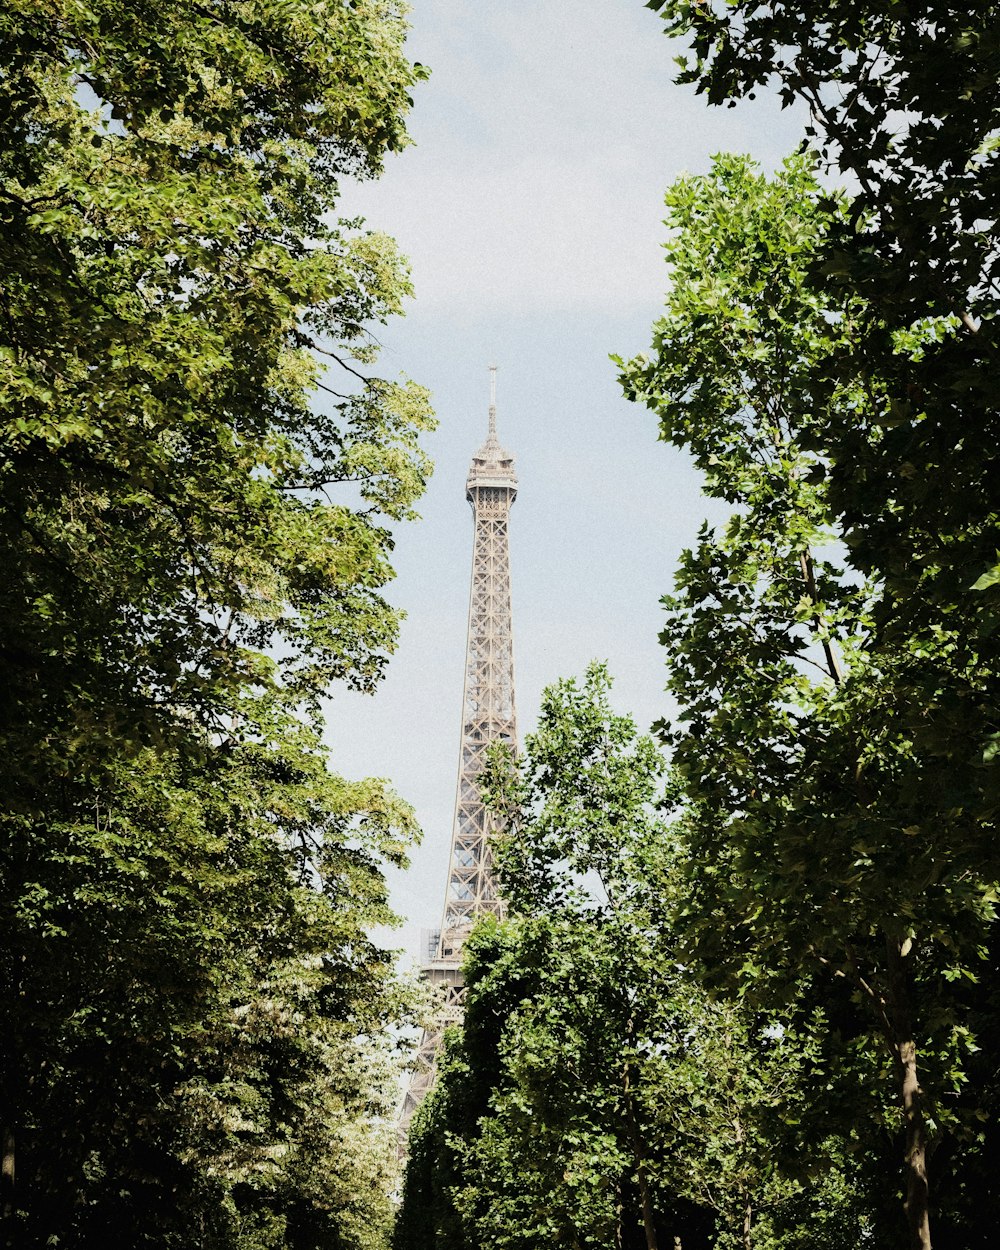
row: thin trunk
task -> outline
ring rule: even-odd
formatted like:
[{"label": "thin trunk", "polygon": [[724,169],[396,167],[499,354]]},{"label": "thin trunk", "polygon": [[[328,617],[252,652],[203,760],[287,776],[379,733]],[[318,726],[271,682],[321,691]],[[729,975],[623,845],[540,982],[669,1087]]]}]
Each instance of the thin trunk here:
[{"label": "thin trunk", "polygon": [[[815,609],[814,616],[815,625],[818,633],[822,623],[818,590],[816,583],[814,563],[811,549],[808,545],[798,555],[800,571],[807,591]],[[824,652],[827,670],[834,683],[839,686],[843,679],[843,669],[832,643],[826,638],[820,642]],[[787,445],[787,438],[783,441],[776,431],[772,440],[776,452],[779,456]],[[792,470],[793,479],[798,476],[797,470]]]},{"label": "thin trunk", "polygon": [[657,1250],[657,1243],[654,1214],[649,1192],[648,1181],[643,1160],[637,1159],[637,1177],[640,1193],[644,1228],[647,1250]]},{"label": "thin trunk", "polygon": [[973,316],[966,310],[960,311],[960,318],[963,324],[970,333],[978,333],[980,328],[980,323],[976,322]]},{"label": "thin trunk", "polygon": [[[743,1250],[752,1250],[752,1216],[753,1210],[750,1195],[748,1191],[743,1211],[742,1238]],[[745,1138],[741,1120],[737,1111],[733,1121],[734,1137],[737,1148],[742,1148]]]},{"label": "thin trunk", "polygon": [[[811,551],[807,548],[799,554],[800,569],[808,592],[813,603],[817,610],[815,619],[818,628],[820,623],[819,610],[819,598],[815,578],[815,573]],[[829,672],[835,684],[840,685],[843,679],[843,670],[838,657],[829,639],[823,639],[821,643]]]},{"label": "thin trunk", "polygon": [[[636,1175],[640,1196],[644,1230],[647,1250],[658,1250],[654,1212],[649,1190],[648,1177],[645,1164],[645,1155],[635,1116],[631,1090],[629,1061],[626,1057],[623,1076],[623,1089],[626,1115],[636,1166]],[[630,1017],[626,1030],[627,1046],[631,1048],[634,1032],[634,1022]]]},{"label": "thin trunk", "polygon": [[892,1001],[893,1043],[899,1080],[905,1132],[906,1196],[904,1206],[909,1230],[911,1250],[932,1250],[929,1215],[928,1144],[928,1130],[924,1106],[924,1099],[919,1080],[916,1043],[913,1035],[907,967],[898,941],[886,936],[889,990]]},{"label": "thin trunk", "polygon": [[10,1122],[4,1122],[2,1129],[0,1147],[2,1158],[0,1162],[0,1214],[5,1220],[13,1215],[15,1186],[15,1136],[13,1126]]}]

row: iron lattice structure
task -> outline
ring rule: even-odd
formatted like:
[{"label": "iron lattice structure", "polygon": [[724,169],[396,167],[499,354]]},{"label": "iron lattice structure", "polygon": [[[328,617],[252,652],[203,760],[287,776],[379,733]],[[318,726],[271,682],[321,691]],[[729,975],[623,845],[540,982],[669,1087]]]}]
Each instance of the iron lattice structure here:
[{"label": "iron lattice structure", "polygon": [[509,511],[518,491],[513,460],[500,444],[496,432],[495,366],[491,366],[491,397],[487,440],[473,457],[465,492],[474,513],[474,536],[460,756],[448,882],[441,929],[423,973],[443,990],[443,1004],[432,1024],[425,1030],[401,1116],[401,1131],[405,1134],[412,1114],[435,1082],[437,1053],[445,1027],[462,1021],[463,988],[460,968],[461,948],[477,916],[503,913],[503,903],[498,894],[493,869],[491,839],[498,829],[495,817],[484,808],[479,788],[489,743],[499,740],[516,750],[517,744],[510,564],[508,534]]}]

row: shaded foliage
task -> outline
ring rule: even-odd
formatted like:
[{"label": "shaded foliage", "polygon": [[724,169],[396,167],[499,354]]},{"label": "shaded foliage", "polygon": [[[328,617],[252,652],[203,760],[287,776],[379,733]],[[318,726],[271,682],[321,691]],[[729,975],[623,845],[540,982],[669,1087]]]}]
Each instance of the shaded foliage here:
[{"label": "shaded foliage", "polygon": [[517,916],[477,928],[467,949],[468,1023],[451,1041],[438,1085],[414,1127],[397,1241],[402,1250],[432,1245],[524,1247],[546,1242],[581,1246],[690,1247],[854,1246],[878,1225],[869,1187],[821,1114],[814,1114],[815,1085],[839,1083],[826,1018],[803,994],[792,995],[784,1010],[767,1015],[708,997],[681,960],[677,924],[685,903],[678,865],[684,855],[684,829],[663,819],[664,764],[650,739],[639,737],[631,720],[610,711],[607,673],[594,665],[584,683],[562,682],[546,690],[538,732],[529,738],[519,770],[512,773],[502,751],[492,759],[490,801],[507,819],[508,831],[497,851],[501,879]]},{"label": "shaded foliage", "polygon": [[93,3],[9,3],[0,14],[0,406],[0,539],[7,576],[0,597],[2,744],[3,1101],[4,1219],[27,1244],[262,1247],[379,1246],[388,1227],[393,1148],[383,1124],[392,1098],[390,1023],[405,1014],[405,999],[368,931],[388,920],[383,864],[401,861],[415,830],[412,814],[381,781],[347,782],[328,772],[320,742],[320,700],[331,681],[373,690],[396,640],[399,614],[384,599],[392,541],[389,523],[409,517],[430,468],[417,439],[433,422],[422,387],[376,376],[372,325],[399,311],[409,280],[392,241],[335,217],[339,179],[377,175],[385,152],[403,147],[408,93],[423,72],[403,55],[403,9],[391,0]]},{"label": "shaded foliage", "polygon": [[[765,1001],[812,967],[845,979],[868,1012],[870,1045],[891,1059],[905,1134],[906,1205],[916,1246],[929,1244],[926,1168],[943,1134],[972,1145],[985,1107],[972,1110],[963,1096],[978,1044],[968,1028],[963,985],[988,974],[984,959],[994,923],[996,866],[984,843],[993,828],[984,802],[989,785],[970,739],[984,731],[972,710],[989,687],[983,647],[972,660],[957,618],[934,625],[931,649],[921,626],[886,628],[885,613],[900,587],[859,556],[836,479],[839,472],[865,473],[834,444],[837,429],[877,426],[892,401],[892,372],[866,371],[862,345],[877,315],[866,294],[822,276],[825,251],[853,210],[844,199],[820,190],[808,158],[795,158],[769,180],[744,159],[727,157],[706,178],[682,180],[669,194],[673,280],[665,315],[654,329],[654,352],[623,367],[625,392],[657,412],[662,437],[693,452],[712,492],[736,506],[731,521],[718,532],[703,528],[696,549],[684,555],[664,634],[681,724],[664,728],[693,806],[691,934],[706,974]],[[956,329],[937,320],[895,338],[898,355],[918,359]],[[949,691],[964,691],[970,718],[956,734],[942,713]],[[876,1120],[894,1124],[887,1093]],[[948,765],[957,749],[966,765]]]}]

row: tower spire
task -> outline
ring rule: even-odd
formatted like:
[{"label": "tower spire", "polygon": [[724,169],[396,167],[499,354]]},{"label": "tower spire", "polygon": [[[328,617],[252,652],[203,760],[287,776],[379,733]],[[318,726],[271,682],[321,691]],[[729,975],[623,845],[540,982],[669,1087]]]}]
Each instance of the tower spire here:
[{"label": "tower spire", "polygon": [[496,376],[497,368],[496,364],[489,365],[490,377],[489,432],[490,438],[496,439]]}]

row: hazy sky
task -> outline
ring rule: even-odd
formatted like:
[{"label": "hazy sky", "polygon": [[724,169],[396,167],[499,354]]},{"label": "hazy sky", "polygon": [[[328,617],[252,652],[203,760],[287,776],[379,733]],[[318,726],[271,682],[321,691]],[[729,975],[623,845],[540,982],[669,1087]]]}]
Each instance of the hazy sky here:
[{"label": "hazy sky", "polygon": [[437,465],[417,523],[399,529],[391,599],[409,614],[387,679],[374,699],[338,693],[328,708],[332,766],[347,776],[385,775],[417,809],[426,836],[409,872],[393,879],[395,906],[407,921],[396,943],[415,954],[421,929],[438,925],[444,899],[457,771],[472,532],[464,485],[469,462],[486,433],[489,362],[498,364],[498,424],[501,441],[515,456],[521,488],[510,518],[520,737],[533,727],[542,688],[557,677],[580,674],[592,658],[607,660],[616,679],[616,702],[645,728],[666,711],[664,659],[656,639],[673,569],[711,507],[685,457],[657,442],[654,416],[622,400],[608,353],[633,354],[646,348],[664,291],[662,192],[679,173],[705,171],[717,150],[744,151],[772,167],[799,142],[802,119],[765,100],[738,109],[710,109],[691,89],[672,86],[674,48],[641,0],[504,0],[414,0],[410,53],[433,71],[416,93],[410,130],[417,146],[392,159],[381,182],[347,189],[342,206],[395,236],[411,259],[417,295],[406,317],[384,331],[383,370],[407,374],[431,388],[441,427],[428,446]]}]

